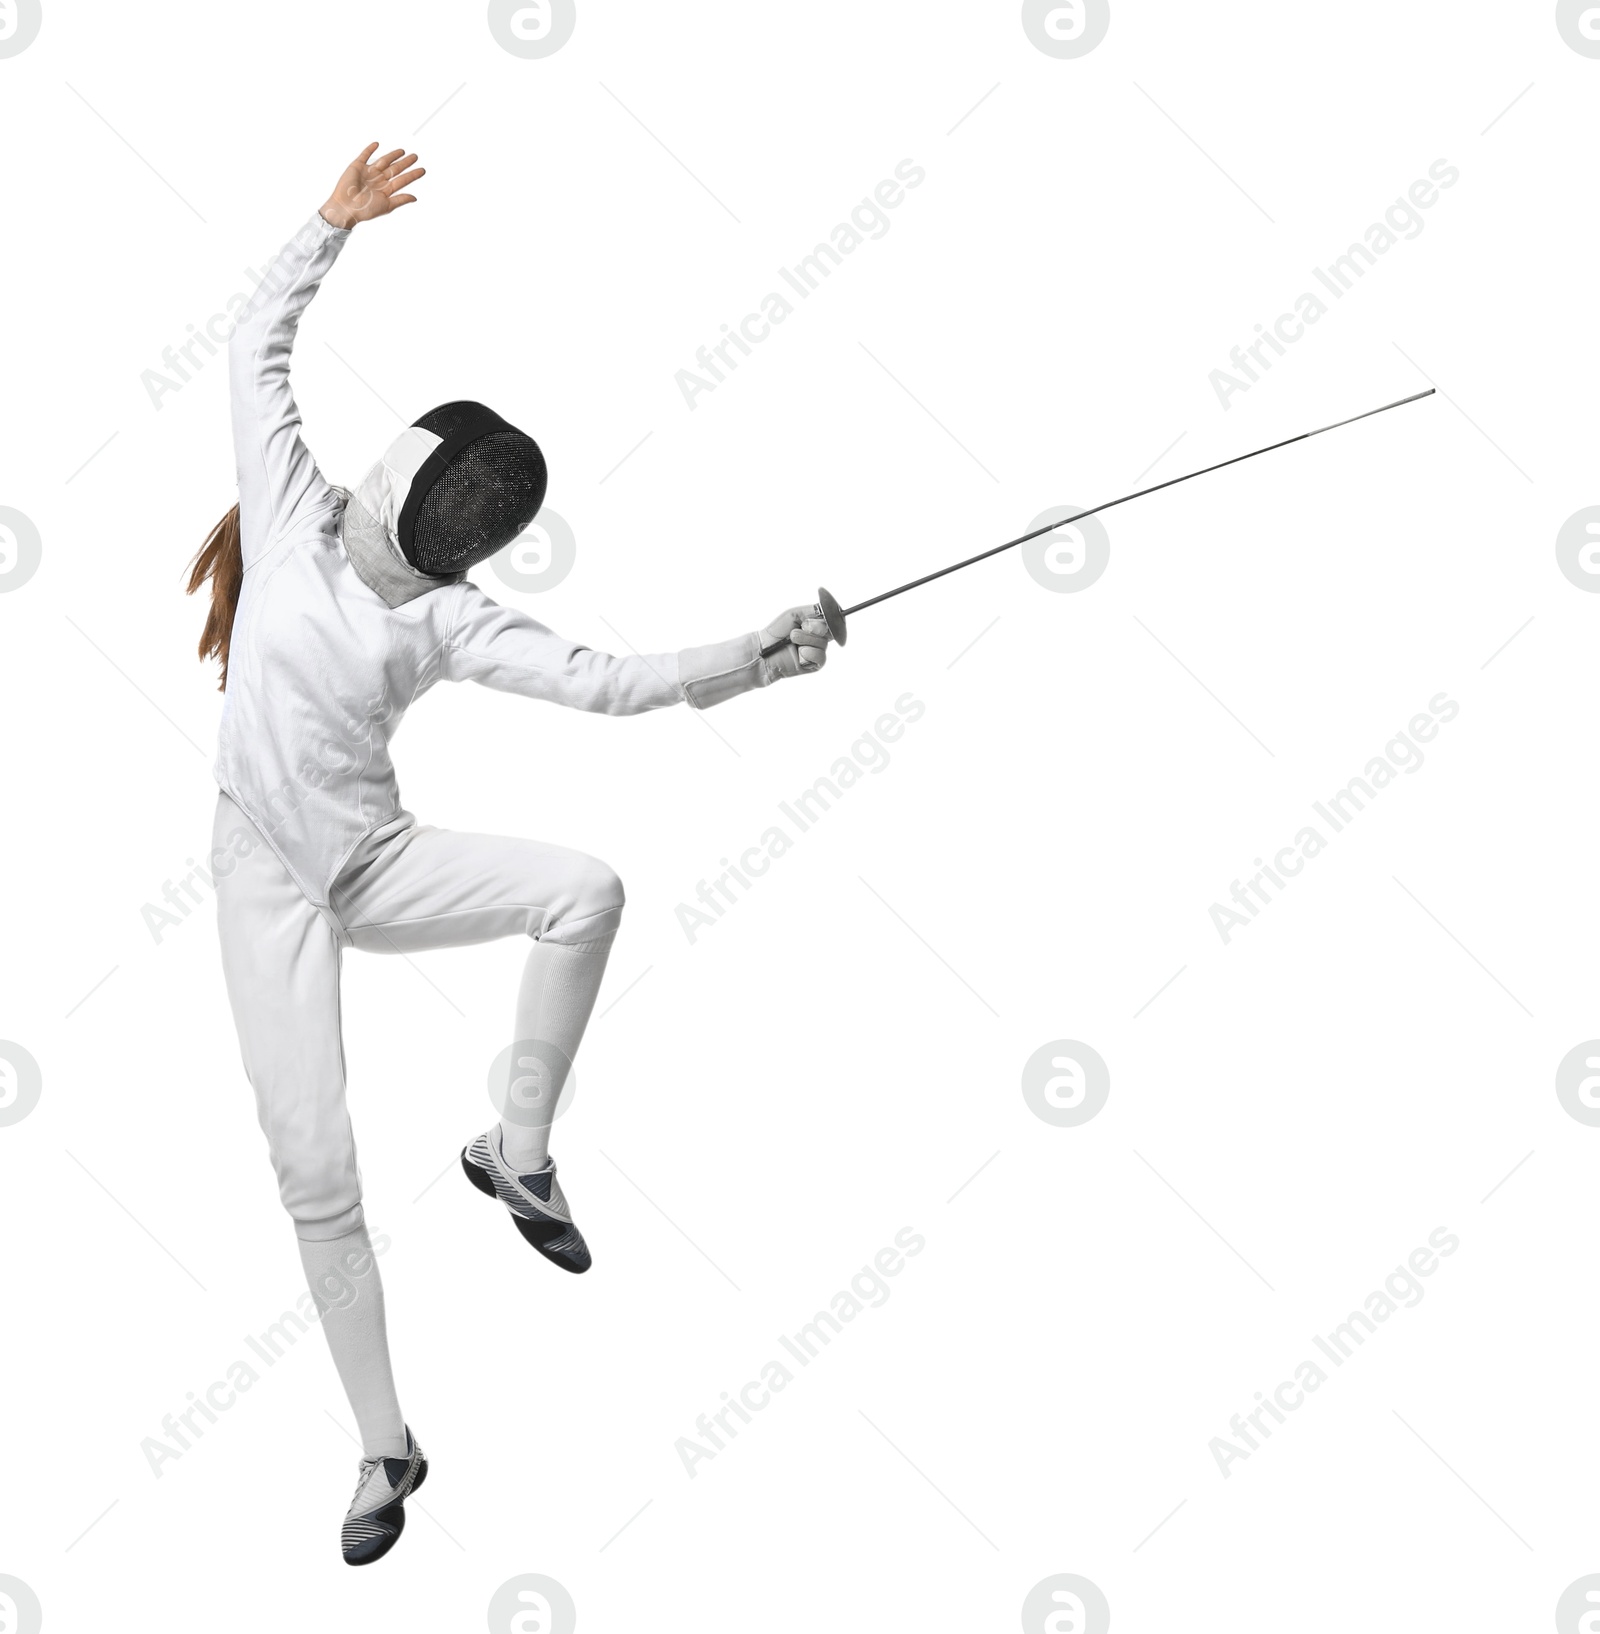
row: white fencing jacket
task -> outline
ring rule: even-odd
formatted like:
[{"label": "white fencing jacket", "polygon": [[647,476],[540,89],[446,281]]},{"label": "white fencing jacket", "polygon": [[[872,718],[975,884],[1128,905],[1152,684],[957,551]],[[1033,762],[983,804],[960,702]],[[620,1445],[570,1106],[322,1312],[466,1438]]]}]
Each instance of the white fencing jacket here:
[{"label": "white fencing jacket", "polygon": [[261,829],[311,903],[327,908],[330,888],[360,841],[403,814],[388,743],[409,706],[439,680],[473,680],[500,690],[606,714],[632,714],[684,701],[702,708],[770,681],[755,632],[718,645],[639,657],[613,657],[564,638],[519,611],[500,606],[465,579],[428,578],[414,571],[399,552],[395,528],[413,474],[439,439],[414,427],[401,434],[352,495],[329,484],[304,443],[288,371],[298,320],[349,237],[316,214],[278,255],[230,340],[231,411],[237,459],[244,580],[233,629],[216,773],[219,784]]}]

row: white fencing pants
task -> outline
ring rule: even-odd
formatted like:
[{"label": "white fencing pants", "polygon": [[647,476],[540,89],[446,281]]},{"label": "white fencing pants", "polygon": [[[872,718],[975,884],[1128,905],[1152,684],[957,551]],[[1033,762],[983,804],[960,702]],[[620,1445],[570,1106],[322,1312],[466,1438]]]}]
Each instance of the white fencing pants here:
[{"label": "white fencing pants", "polygon": [[[622,885],[610,867],[576,851],[532,841],[419,827],[408,815],[380,830],[362,846],[333,887],[331,912],[311,905],[244,812],[224,794],[219,797],[214,841],[223,965],[244,1059],[286,1207],[302,1240],[341,1238],[362,1222],[355,1148],[346,1103],[340,1016],[340,964],[343,948],[405,954],[520,935],[535,939],[508,1043],[539,1039],[570,1063],[587,1021],[624,904]],[[529,1136],[526,1120],[506,1126],[513,1144]]]},{"label": "white fencing pants", "polygon": [[[249,817],[225,794],[219,795],[213,848],[223,965],[244,1061],[286,1209],[293,1219],[312,1286],[327,1272],[322,1260],[360,1249],[365,1242],[359,1173],[346,1100],[340,1013],[340,968],[343,948],[405,954],[520,935],[533,938],[509,1042],[538,1043],[542,1114],[532,1119],[513,1102],[503,1127],[508,1155],[531,1170],[543,1163],[555,1101],[592,1009],[624,903],[622,884],[608,866],[572,850],[531,841],[431,829],[405,815],[368,837],[336,881],[327,911],[310,903]],[[380,1286],[374,1264],[364,1321],[334,1306],[322,1321],[362,1431],[366,1456],[402,1455],[406,1444],[387,1359]]]}]

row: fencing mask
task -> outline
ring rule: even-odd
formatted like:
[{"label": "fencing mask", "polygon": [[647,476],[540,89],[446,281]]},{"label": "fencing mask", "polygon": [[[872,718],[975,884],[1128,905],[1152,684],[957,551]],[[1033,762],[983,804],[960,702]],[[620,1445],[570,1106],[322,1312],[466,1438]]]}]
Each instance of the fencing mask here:
[{"label": "fencing mask", "polygon": [[420,573],[439,578],[453,577],[496,554],[529,526],[542,504],[548,482],[545,462],[536,441],[478,402],[460,401],[439,406],[417,419],[413,429],[441,439],[416,469],[397,519],[397,544],[406,561]]}]

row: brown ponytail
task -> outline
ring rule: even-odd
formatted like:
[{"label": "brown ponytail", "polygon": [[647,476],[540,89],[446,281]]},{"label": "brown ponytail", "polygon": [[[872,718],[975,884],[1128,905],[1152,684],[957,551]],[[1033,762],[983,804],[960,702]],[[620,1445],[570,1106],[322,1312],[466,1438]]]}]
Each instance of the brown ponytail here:
[{"label": "brown ponytail", "polygon": [[186,593],[194,595],[209,579],[211,587],[211,601],[198,649],[200,660],[218,659],[221,666],[220,692],[226,690],[231,633],[242,584],[243,572],[239,507],[237,502],[213,529],[191,565]]}]

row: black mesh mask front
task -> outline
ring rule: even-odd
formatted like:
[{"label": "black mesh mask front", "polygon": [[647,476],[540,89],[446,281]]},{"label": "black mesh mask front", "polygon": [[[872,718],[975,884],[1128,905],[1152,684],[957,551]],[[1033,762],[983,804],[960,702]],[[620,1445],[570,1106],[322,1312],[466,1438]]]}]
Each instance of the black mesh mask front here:
[{"label": "black mesh mask front", "polygon": [[546,465],[536,441],[478,403],[457,401],[429,411],[414,424],[443,440],[417,473],[400,517],[399,543],[406,560],[420,572],[441,578],[456,575],[498,553],[529,526],[543,503],[547,484]]}]

